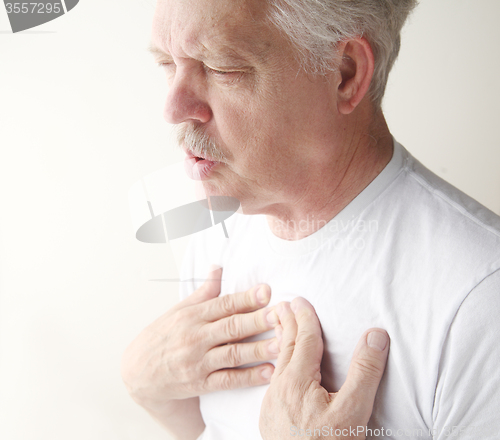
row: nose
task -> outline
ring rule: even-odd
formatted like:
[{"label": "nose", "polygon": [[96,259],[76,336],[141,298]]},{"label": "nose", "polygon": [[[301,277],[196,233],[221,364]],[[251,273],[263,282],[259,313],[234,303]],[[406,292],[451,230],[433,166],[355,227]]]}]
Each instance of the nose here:
[{"label": "nose", "polygon": [[164,118],[168,123],[177,124],[189,121],[194,121],[200,123],[206,123],[211,119],[212,115],[211,108],[204,98],[204,91],[203,84],[198,83],[199,79],[196,75],[190,76],[186,73],[182,73],[178,68],[169,90],[164,109]]}]

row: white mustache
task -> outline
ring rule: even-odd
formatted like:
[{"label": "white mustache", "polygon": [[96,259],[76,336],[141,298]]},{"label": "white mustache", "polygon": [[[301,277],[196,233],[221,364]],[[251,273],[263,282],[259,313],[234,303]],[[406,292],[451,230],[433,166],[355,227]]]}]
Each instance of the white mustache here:
[{"label": "white mustache", "polygon": [[215,140],[205,133],[201,127],[197,127],[185,125],[179,127],[177,134],[177,138],[179,145],[184,144],[195,156],[204,157],[209,157],[217,161],[226,162],[226,157],[216,144]]}]

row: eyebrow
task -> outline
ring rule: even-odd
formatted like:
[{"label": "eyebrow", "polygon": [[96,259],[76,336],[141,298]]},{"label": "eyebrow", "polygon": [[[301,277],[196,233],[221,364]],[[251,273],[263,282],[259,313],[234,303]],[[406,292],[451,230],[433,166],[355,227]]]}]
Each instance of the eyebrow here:
[{"label": "eyebrow", "polygon": [[[203,47],[204,50],[200,51],[199,59],[204,62],[209,60],[216,62],[224,62],[228,61],[233,63],[236,62],[236,63],[247,62],[247,60],[229,48],[224,48],[224,50],[219,53],[214,54],[209,52]],[[167,58],[172,61],[172,56],[151,42],[148,47],[148,51],[157,58]]]},{"label": "eyebrow", "polygon": [[171,58],[171,55],[170,55],[152,43],[150,43],[147,49],[149,53],[151,53],[153,56],[158,57],[163,56],[163,57],[167,56],[167,57]]}]

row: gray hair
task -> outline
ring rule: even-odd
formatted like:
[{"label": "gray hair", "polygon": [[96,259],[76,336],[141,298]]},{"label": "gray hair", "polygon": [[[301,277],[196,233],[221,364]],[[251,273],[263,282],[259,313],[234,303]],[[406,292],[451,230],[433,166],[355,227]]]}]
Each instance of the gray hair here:
[{"label": "gray hair", "polygon": [[374,74],[369,92],[372,101],[376,108],[380,107],[390,71],[398,55],[401,41],[401,30],[409,14],[417,4],[417,0],[269,0],[270,7],[269,20],[289,38],[293,45],[297,48],[305,69],[314,73],[324,73],[334,68],[335,51],[331,49],[341,40],[363,36],[370,42],[375,58]]}]

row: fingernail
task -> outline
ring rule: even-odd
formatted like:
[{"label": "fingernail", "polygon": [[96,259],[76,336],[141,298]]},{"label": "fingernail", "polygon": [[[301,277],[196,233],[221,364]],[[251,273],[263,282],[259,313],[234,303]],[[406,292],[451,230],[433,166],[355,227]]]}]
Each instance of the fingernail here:
[{"label": "fingernail", "polygon": [[259,303],[264,304],[268,302],[270,294],[269,289],[265,286],[263,285],[259,287],[256,293],[257,295],[257,299]]},{"label": "fingernail", "polygon": [[269,380],[271,378],[272,374],[272,372],[270,368],[266,368],[261,371],[261,373],[262,377],[267,380]]},{"label": "fingernail", "polygon": [[213,272],[218,270],[221,269],[221,266],[215,264],[211,264],[209,268],[208,273],[209,275]]},{"label": "fingernail", "polygon": [[367,341],[368,345],[373,348],[383,351],[386,347],[388,342],[388,336],[384,333],[377,331],[373,331],[368,334]]},{"label": "fingernail", "polygon": [[268,351],[275,354],[279,353],[279,349],[278,346],[277,341],[272,341],[268,346]]},{"label": "fingernail", "polygon": [[278,324],[279,320],[277,315],[275,311],[273,310],[271,310],[267,315],[266,317],[267,321],[269,324],[274,326],[274,325]]}]

